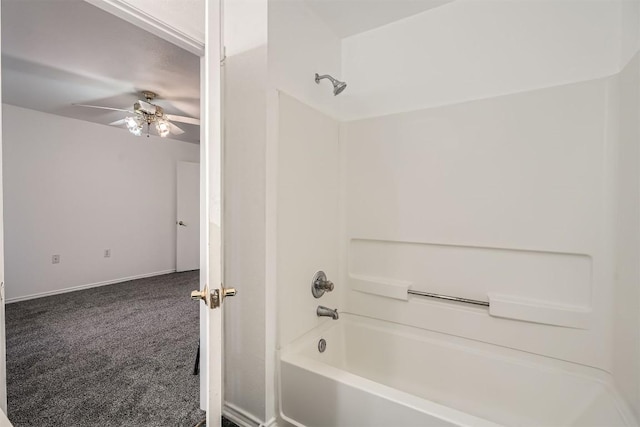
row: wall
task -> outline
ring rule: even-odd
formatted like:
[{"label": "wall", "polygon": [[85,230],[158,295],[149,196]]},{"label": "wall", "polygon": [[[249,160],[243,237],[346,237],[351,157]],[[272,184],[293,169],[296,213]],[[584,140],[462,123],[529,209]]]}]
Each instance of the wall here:
[{"label": "wall", "polygon": [[[346,310],[588,365],[614,374],[616,384],[639,416],[640,396],[638,313],[640,309],[638,259],[639,251],[638,64],[638,2],[557,2],[453,2],[428,12],[343,40],[343,76],[350,85],[341,101],[341,138],[345,152],[347,227],[343,242],[349,255],[341,279],[349,285]],[[582,320],[567,326],[541,314],[528,322],[491,316],[488,311],[422,299],[392,300],[365,292],[378,282],[483,300],[492,292],[519,298],[560,311],[567,309]]]},{"label": "wall", "polygon": [[267,42],[267,0],[235,0],[233,1],[224,3],[224,43],[228,57],[237,55],[257,48],[266,46]]},{"label": "wall", "polygon": [[323,269],[334,281],[339,274],[338,253],[338,161],[338,105],[328,82],[315,83],[314,75],[329,73],[339,78],[341,67],[341,42],[329,29],[323,21],[310,10],[303,0],[269,0],[268,5],[268,55],[266,173],[265,191],[266,195],[266,291],[267,409],[267,419],[273,419],[277,413],[275,380],[276,374],[276,351],[291,340],[327,319],[318,319],[314,312],[319,304],[340,308],[339,288],[319,301],[311,296],[311,280],[316,271]]},{"label": "wall", "polygon": [[[199,145],[151,137],[135,138],[125,130],[51,115],[3,104],[4,184],[4,222],[9,225],[5,233],[6,291],[8,301],[51,293],[71,288],[175,270],[176,162],[181,160],[198,162]],[[53,253],[61,256],[60,264],[51,264]],[[102,252],[111,248],[111,257],[105,259]]]},{"label": "wall", "polygon": [[[311,299],[303,283],[316,264],[334,266],[333,250],[337,255],[337,291],[321,299],[322,305],[583,364],[614,374],[617,385],[639,415],[638,314],[640,307],[637,260],[640,250],[638,209],[638,73],[632,59],[638,50],[640,9],[636,1],[578,2],[456,2],[341,40],[339,48],[323,23],[299,2],[274,2],[269,9],[269,66],[271,87],[281,92],[269,106],[268,121],[279,125],[267,137],[267,230],[275,230],[274,258],[277,267],[273,276],[278,289],[279,333],[281,347],[321,322],[309,313],[320,301]],[[517,298],[535,307],[527,320],[491,315],[488,310],[412,297],[397,301],[367,292],[381,283],[485,300],[491,292]],[[317,92],[305,76],[330,65],[350,85],[338,98]],[[308,168],[320,161],[329,174],[310,174]],[[307,209],[321,199],[325,218]],[[318,239],[316,247],[303,246],[310,239]],[[339,122],[337,146],[333,128]],[[337,229],[338,244],[330,239]],[[331,56],[339,49],[341,60]]]},{"label": "wall", "polygon": [[602,228],[607,218],[603,207],[607,201],[602,154],[604,150],[606,80],[600,80],[347,123],[343,128],[343,140],[347,145],[347,227],[349,287],[371,287],[377,281],[408,282],[412,289],[487,301],[490,292],[584,311],[589,326],[559,327],[541,314],[534,323],[492,317],[486,309],[468,308],[416,297],[404,302],[357,291],[349,292],[349,311],[603,368],[610,366],[610,350],[600,344],[608,339],[610,273]]},{"label": "wall", "polygon": [[270,87],[282,91],[318,110],[336,118],[338,114],[336,99],[333,95],[330,82],[323,80],[319,85],[315,83],[315,73],[332,75],[339,79],[341,75],[341,41],[302,0],[294,0],[284,1],[277,0],[269,2],[268,17],[268,50]]},{"label": "wall", "polygon": [[615,300],[613,335],[613,372],[622,393],[631,404],[637,416],[640,416],[640,335],[638,328],[640,323],[640,267],[638,261],[640,257],[640,91],[640,59],[637,54],[618,76],[612,78],[610,82],[611,94],[609,112],[612,124],[610,132],[613,140],[619,141],[611,147],[615,163],[615,174],[613,178],[615,221],[615,243],[614,250],[616,255]]},{"label": "wall", "polygon": [[344,39],[342,49],[344,79],[351,84],[342,99],[342,118],[348,120],[436,106],[587,80],[614,74],[619,70],[621,1],[521,1],[475,2],[456,1],[383,27]]},{"label": "wall", "polygon": [[262,46],[227,58],[225,66],[225,96],[224,185],[225,189],[224,220],[225,231],[224,241],[225,285],[238,288],[238,295],[225,305],[225,402],[241,410],[260,422],[266,420],[265,357],[265,201],[266,82],[266,47]]},{"label": "wall", "polygon": [[325,271],[329,280],[335,280],[338,275],[338,242],[339,220],[338,202],[339,182],[339,166],[337,162],[339,151],[339,122],[282,93],[279,98],[278,216],[278,259],[277,266],[279,287],[278,292],[278,308],[280,344],[284,345],[328,319],[316,317],[316,306],[321,305],[333,308],[338,307],[338,292],[326,293],[320,301],[311,295],[311,280],[318,270]]}]

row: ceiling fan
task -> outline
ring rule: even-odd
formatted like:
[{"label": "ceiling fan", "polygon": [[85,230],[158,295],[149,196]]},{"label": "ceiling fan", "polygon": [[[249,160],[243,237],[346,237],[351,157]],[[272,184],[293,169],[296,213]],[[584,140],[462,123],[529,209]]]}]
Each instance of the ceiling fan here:
[{"label": "ceiling fan", "polygon": [[147,136],[149,136],[151,125],[154,124],[157,132],[160,137],[166,137],[170,134],[179,135],[185,132],[172,122],[178,122],[196,125],[200,125],[200,120],[192,117],[166,114],[163,108],[151,103],[158,95],[151,91],[142,91],[141,93],[147,101],[139,100],[134,103],[133,110],[82,104],[72,104],[76,106],[127,112],[133,115],[114,121],[108,125],[119,126],[125,124],[130,132],[137,136],[142,136],[145,123],[147,127]]}]

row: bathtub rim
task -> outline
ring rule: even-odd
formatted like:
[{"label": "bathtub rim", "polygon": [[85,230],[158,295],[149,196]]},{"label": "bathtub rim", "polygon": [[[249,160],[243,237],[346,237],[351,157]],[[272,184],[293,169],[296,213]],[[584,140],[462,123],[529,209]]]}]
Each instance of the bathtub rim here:
[{"label": "bathtub rim", "polygon": [[431,343],[491,357],[526,366],[567,375],[599,383],[611,397],[617,411],[626,425],[631,426],[639,425],[635,416],[613,382],[612,374],[598,368],[527,352],[458,336],[341,311],[339,320],[324,319],[320,324],[294,340],[277,351],[277,378],[278,414],[283,420],[300,427],[306,427],[286,416],[282,407],[282,363],[289,363],[309,372],[316,373],[366,392],[372,389],[380,391],[379,395],[401,405],[432,414],[431,410],[437,410],[436,414],[447,414],[441,419],[463,426],[495,427],[501,424],[465,412],[446,405],[431,401],[377,382],[321,361],[316,360],[305,354],[309,346],[331,329],[350,323],[360,324],[370,328],[401,334],[406,337],[417,338]]}]

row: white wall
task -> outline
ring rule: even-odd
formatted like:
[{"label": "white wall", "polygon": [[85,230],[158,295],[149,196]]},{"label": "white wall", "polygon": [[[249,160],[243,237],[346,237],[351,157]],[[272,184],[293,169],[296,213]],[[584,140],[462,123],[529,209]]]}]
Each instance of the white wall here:
[{"label": "white wall", "polygon": [[[308,313],[319,303],[362,314],[588,365],[614,374],[617,385],[638,412],[640,391],[638,356],[640,346],[639,321],[638,222],[638,73],[633,64],[619,82],[617,74],[638,51],[638,1],[610,1],[547,1],[453,2],[415,16],[341,40],[339,48],[323,23],[299,2],[272,2],[269,11],[269,68],[272,87],[283,92],[268,108],[279,111],[269,121],[278,124],[268,144],[268,174],[277,184],[268,195],[278,202],[269,212],[277,218],[277,277],[280,345],[284,345],[319,322]],[[572,325],[545,322],[542,316],[531,322],[489,316],[487,310],[415,298],[398,302],[352,289],[363,276],[411,283],[414,288],[486,300],[488,292],[499,292],[579,312],[582,320]],[[303,283],[315,263],[331,263],[328,254],[335,249],[338,255],[337,290],[319,301],[311,300]],[[306,76],[320,66],[334,63],[335,76],[346,80],[349,88],[338,97],[316,91]],[[336,188],[333,179],[307,173],[309,165],[317,159],[340,177]],[[307,210],[316,196],[339,217],[319,218]],[[337,148],[331,132],[336,120],[342,121]],[[320,238],[317,249],[300,246],[308,238]],[[337,246],[326,238],[339,229]],[[332,54],[341,51],[341,61]]]},{"label": "white wall", "polygon": [[[199,145],[153,137],[134,137],[125,130],[42,113],[3,104],[4,188],[5,253],[7,299],[13,299],[56,292],[69,288],[174,270],[176,257],[176,161],[199,161]],[[52,254],[60,254],[61,264],[51,264]],[[111,248],[111,257],[105,259],[102,252]]]},{"label": "white wall", "polygon": [[321,81],[319,85],[315,83],[315,73],[332,75],[339,79],[341,75],[341,41],[302,0],[292,0],[286,1],[276,0],[269,2],[268,17],[268,47],[270,87],[286,93],[320,111],[334,117],[338,114],[336,99],[333,95],[331,84],[326,80]]},{"label": "white wall", "polygon": [[[606,83],[605,79],[441,107],[351,122],[343,124],[343,141],[346,145],[347,202],[348,286],[353,287],[361,276],[411,283],[413,289],[487,301],[490,292],[588,311],[588,327],[575,329],[492,317],[487,310],[462,307],[421,298],[399,301],[354,291],[349,294],[348,310],[362,314],[607,369],[610,365],[611,350],[600,343],[609,341],[607,323],[612,282],[607,247],[608,235],[601,232],[608,219],[604,206],[609,202],[605,187],[608,169],[603,168]],[[538,322],[548,321],[541,315]]]},{"label": "white wall", "polygon": [[338,308],[338,291],[326,294],[320,299],[315,299],[311,293],[311,280],[318,270],[324,271],[330,280],[336,281],[338,274],[338,244],[339,218],[338,203],[339,181],[339,166],[337,162],[339,151],[339,122],[282,93],[279,98],[278,212],[278,255],[277,260],[278,282],[278,307],[280,344],[285,345],[327,319],[317,317],[316,309],[319,304],[332,308]]},{"label": "white wall", "polygon": [[224,43],[228,57],[237,55],[259,47],[266,46],[267,42],[267,0],[233,0],[224,3]]},{"label": "white wall", "polygon": [[340,98],[343,119],[349,120],[472,100],[604,77],[619,72],[620,56],[621,1],[455,1],[423,13],[343,40],[342,48],[343,76],[350,86]]},{"label": "white wall", "polygon": [[[342,278],[350,287],[363,286],[358,276],[378,277],[388,281],[409,281],[413,288],[486,300],[487,292],[498,292],[580,309],[588,321],[580,327],[553,326],[492,317],[483,309],[463,308],[426,300],[394,301],[360,292],[349,292],[347,310],[593,366],[614,374],[615,382],[638,415],[640,391],[638,355],[640,351],[638,271],[639,242],[638,78],[637,54],[639,5],[637,1],[554,2],[455,2],[399,22],[343,40],[343,76],[350,85],[341,100],[342,135],[346,159],[347,233],[343,241],[350,255]],[[526,263],[546,262],[535,272],[526,274]],[[515,259],[499,261],[510,254],[527,261],[516,267]],[[524,277],[509,276],[520,270]]]},{"label": "white wall", "polygon": [[310,10],[303,0],[268,0],[268,64],[266,166],[266,292],[267,408],[267,419],[277,415],[276,364],[276,349],[325,319],[318,319],[314,312],[318,304],[339,308],[339,292],[328,295],[320,301],[312,298],[310,289],[312,276],[317,270],[324,269],[332,280],[338,276],[338,211],[337,200],[333,197],[337,190],[338,122],[332,118],[338,115],[338,107],[329,82],[323,80],[319,86],[314,80],[315,73],[333,75],[339,78],[341,73],[341,42],[322,20]]},{"label": "white wall", "polygon": [[637,417],[640,415],[640,273],[640,185],[640,58],[636,53],[635,58],[628,64],[619,76],[612,78],[610,84],[611,95],[609,105],[609,116],[612,124],[610,132],[613,141],[618,141],[610,147],[614,158],[615,174],[613,178],[613,186],[615,201],[614,209],[615,241],[614,251],[616,255],[615,300],[613,331],[613,373],[622,393],[632,405]]},{"label": "white wall", "polygon": [[227,58],[225,69],[225,97],[224,184],[225,188],[224,239],[225,285],[238,288],[238,295],[225,305],[225,401],[262,422],[266,421],[265,358],[265,198],[266,87],[267,75],[266,45]]}]

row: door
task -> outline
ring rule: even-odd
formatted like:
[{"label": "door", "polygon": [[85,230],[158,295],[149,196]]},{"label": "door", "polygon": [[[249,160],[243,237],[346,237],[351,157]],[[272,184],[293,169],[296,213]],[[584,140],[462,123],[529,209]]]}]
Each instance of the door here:
[{"label": "door", "polygon": [[222,346],[223,320],[222,311],[226,297],[235,295],[235,290],[223,288],[222,238],[223,234],[222,213],[223,196],[222,191],[222,78],[222,0],[207,0],[205,14],[205,49],[202,85],[202,116],[204,120],[202,129],[203,141],[201,162],[207,162],[204,166],[204,176],[200,182],[207,186],[202,193],[205,195],[204,217],[209,220],[204,221],[204,235],[208,236],[208,245],[205,245],[208,282],[198,293],[204,305],[204,323],[205,331],[201,331],[201,336],[206,336],[206,342],[201,345],[204,350],[200,357],[206,367],[204,381],[206,385],[205,408],[207,415],[206,426],[221,426],[223,394],[222,365]]},{"label": "door", "polygon": [[191,162],[177,162],[177,194],[176,245],[176,269],[178,272],[195,270],[200,268],[200,164]]}]

